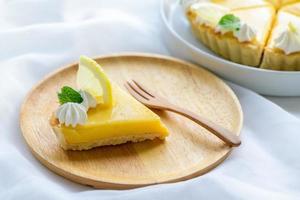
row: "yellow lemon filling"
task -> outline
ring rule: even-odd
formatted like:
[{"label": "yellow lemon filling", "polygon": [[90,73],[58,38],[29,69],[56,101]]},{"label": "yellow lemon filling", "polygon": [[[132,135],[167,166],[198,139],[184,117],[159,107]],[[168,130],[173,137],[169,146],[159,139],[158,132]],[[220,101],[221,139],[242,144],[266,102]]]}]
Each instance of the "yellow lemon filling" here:
[{"label": "yellow lemon filling", "polygon": [[88,111],[88,121],[83,125],[76,126],[75,128],[69,127],[62,125],[60,129],[64,135],[66,142],[70,144],[77,144],[91,142],[103,139],[108,138],[120,137],[128,135],[138,135],[143,136],[143,134],[147,134],[151,133],[156,134],[162,139],[168,135],[168,132],[166,128],[161,122],[159,117],[149,109],[134,99],[128,94],[121,90],[118,86],[114,85],[113,88],[113,94],[116,100],[114,107],[109,107],[103,108],[99,106]]}]

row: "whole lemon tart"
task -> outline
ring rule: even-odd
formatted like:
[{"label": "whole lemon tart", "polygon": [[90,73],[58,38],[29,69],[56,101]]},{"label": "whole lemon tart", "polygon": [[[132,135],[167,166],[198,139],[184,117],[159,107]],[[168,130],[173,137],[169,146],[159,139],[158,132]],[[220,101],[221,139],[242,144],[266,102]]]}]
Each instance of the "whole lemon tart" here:
[{"label": "whole lemon tart", "polygon": [[111,82],[99,64],[87,57],[81,56],[79,64],[79,68],[77,74],[77,84],[79,90],[74,89],[65,85],[58,94],[58,98],[61,105],[54,113],[50,123],[63,149],[68,150],[85,150],[100,146],[109,145],[115,145],[125,143],[130,141],[135,142],[143,141],[149,139],[151,140],[156,138],[163,139],[168,135],[168,131],[164,124],[161,122],[160,117],[132,97],[115,84]]},{"label": "whole lemon tart", "polygon": [[202,2],[191,5],[187,13],[188,18],[192,27],[193,32],[199,40],[214,52],[231,61],[242,64],[252,66],[259,66],[264,49],[272,24],[273,18],[275,14],[275,10],[273,6],[265,2],[258,2],[257,6],[253,3],[249,8],[244,5],[239,5],[243,7],[232,6],[228,3],[222,3],[227,7],[216,4]]},{"label": "whole lemon tart", "polygon": [[291,0],[247,0],[243,1],[233,0],[201,0],[191,3],[187,8],[186,14],[194,34],[203,44],[217,54],[231,61],[250,66],[276,70],[290,70],[288,71],[300,70],[300,5],[299,1]]}]

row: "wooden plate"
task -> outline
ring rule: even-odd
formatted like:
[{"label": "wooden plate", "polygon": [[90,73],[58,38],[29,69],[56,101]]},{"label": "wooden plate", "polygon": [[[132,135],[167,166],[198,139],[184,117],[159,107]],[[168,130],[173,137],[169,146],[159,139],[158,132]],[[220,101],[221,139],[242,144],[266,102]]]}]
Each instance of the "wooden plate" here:
[{"label": "wooden plate", "polygon": [[[33,88],[24,102],[21,111],[20,122],[23,135],[30,149],[35,157],[51,170],[58,174],[76,182],[98,188],[125,189],[160,183],[181,181],[202,175],[218,165],[229,155],[231,148],[227,147],[223,142],[198,125],[187,119],[176,114],[168,112],[157,112],[170,131],[170,136],[164,141],[157,140],[138,143],[129,143],[122,145],[96,148],[88,151],[65,151],[61,149],[54,133],[49,124],[51,113],[58,107],[56,92],[64,85],[75,86],[75,77],[78,65],[72,64],[53,73],[45,78]],[[243,116],[238,100],[232,91],[222,80],[205,70],[183,61],[173,58],[163,56],[146,54],[125,54],[100,57],[96,59],[103,67],[111,79],[121,86],[127,80],[133,78],[155,91],[168,98],[174,103],[201,114],[238,134],[241,129]]]}]

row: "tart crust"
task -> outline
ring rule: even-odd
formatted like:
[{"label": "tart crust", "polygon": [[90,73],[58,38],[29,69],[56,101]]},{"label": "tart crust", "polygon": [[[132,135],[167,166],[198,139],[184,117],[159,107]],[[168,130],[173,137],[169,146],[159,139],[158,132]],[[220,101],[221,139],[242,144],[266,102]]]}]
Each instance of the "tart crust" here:
[{"label": "tart crust", "polygon": [[264,52],[263,62],[262,60],[261,68],[266,69],[276,70],[287,71],[300,71],[300,53],[292,53],[294,54],[287,55],[282,51],[277,49],[267,48],[266,48]]},{"label": "tart crust", "polygon": [[143,134],[135,135],[130,135],[115,137],[108,138],[96,140],[92,142],[80,143],[67,143],[63,134],[58,127],[53,127],[53,129],[59,142],[61,147],[65,150],[87,150],[91,149],[95,147],[112,145],[116,145],[125,143],[130,142],[139,142],[147,140],[152,140],[156,138],[162,139],[163,141],[164,137],[160,134],[147,133]]}]

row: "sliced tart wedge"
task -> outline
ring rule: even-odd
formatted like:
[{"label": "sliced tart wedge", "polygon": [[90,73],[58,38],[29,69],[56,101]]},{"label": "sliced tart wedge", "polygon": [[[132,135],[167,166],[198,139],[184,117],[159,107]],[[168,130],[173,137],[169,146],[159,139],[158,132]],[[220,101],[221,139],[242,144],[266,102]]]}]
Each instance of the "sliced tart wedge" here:
[{"label": "sliced tart wedge", "polygon": [[75,127],[67,126],[60,124],[54,124],[53,128],[62,147],[67,150],[86,150],[94,147],[108,145],[115,145],[125,143],[130,141],[133,142],[137,142],[155,138],[164,139],[168,134],[168,130],[161,121],[159,116],[154,113],[149,109],[140,103],[116,85],[113,85],[113,93],[115,100],[114,106],[110,107],[104,107],[98,106],[88,111],[88,121],[83,125],[79,125]]},{"label": "sliced tart wedge", "polygon": [[269,4],[271,3],[265,0],[211,0],[209,1],[205,1],[208,2],[214,3],[216,4],[227,7],[232,10],[238,9],[251,8],[265,6],[271,5]]},{"label": "sliced tart wedge", "polygon": [[[158,138],[163,139],[168,135],[168,131],[166,127],[162,122],[159,116],[129,95],[114,83],[109,80],[100,66],[94,61],[86,57],[81,57],[80,64],[77,76],[77,81],[81,89],[86,89],[86,94],[91,94],[98,103],[96,107],[87,109],[87,116],[85,120],[82,120],[80,124],[76,124],[76,119],[81,119],[80,116],[84,110],[83,104],[70,103],[70,108],[74,110],[67,111],[67,106],[57,110],[61,112],[53,116],[51,122],[52,127],[63,149],[68,150],[85,150],[100,146],[109,145],[115,145],[130,142],[137,142],[145,140]],[[72,126],[61,123],[59,119],[65,119],[72,122]],[[80,112],[76,112],[76,105],[80,108]],[[60,114],[62,112],[62,116],[56,116]],[[75,118],[70,120],[71,117]]]},{"label": "sliced tart wedge", "polygon": [[[275,8],[271,5],[231,10],[219,4],[205,3],[200,3],[191,5],[187,11],[187,16],[190,22],[193,32],[197,38],[211,50],[225,58],[234,62],[255,67],[259,66],[263,52],[272,24],[275,13]],[[239,41],[231,31],[224,34],[217,31],[216,30],[221,16],[226,14],[232,14],[241,20],[241,21],[254,29],[256,34],[254,38],[249,41]],[[209,9],[214,9],[215,12],[207,10]],[[204,17],[202,13],[206,14]],[[210,19],[208,20],[202,20],[204,19]]]},{"label": "sliced tart wedge", "polygon": [[[281,70],[290,71],[299,71],[300,69],[300,23],[300,13],[298,13],[299,15],[295,15],[295,12],[298,8],[300,12],[300,2],[299,4],[293,4],[286,7],[279,11],[276,18],[271,35],[270,35],[268,43],[265,49],[264,56],[262,62],[261,67],[265,69]],[[287,35],[283,35],[285,32]]]}]

